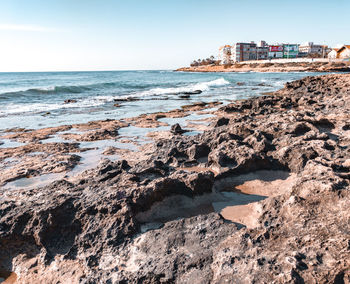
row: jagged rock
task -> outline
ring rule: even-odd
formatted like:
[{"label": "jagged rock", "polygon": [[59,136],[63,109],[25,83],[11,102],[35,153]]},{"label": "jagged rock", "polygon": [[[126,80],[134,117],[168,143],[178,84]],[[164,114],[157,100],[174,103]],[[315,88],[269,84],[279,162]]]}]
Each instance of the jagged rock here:
[{"label": "jagged rock", "polygon": [[223,117],[219,119],[218,119],[215,124],[215,125],[213,126],[218,127],[229,124],[229,119],[224,117]]},{"label": "jagged rock", "polygon": [[195,144],[188,148],[187,150],[187,154],[190,159],[197,159],[205,157],[207,157],[210,151],[210,147],[206,144],[203,143],[199,144]]},{"label": "jagged rock", "polygon": [[177,123],[171,126],[171,130],[170,130],[172,134],[177,135],[181,134],[185,132],[186,132],[186,131],[182,129],[180,125]]},{"label": "jagged rock", "polygon": [[[164,227],[158,230],[150,231],[139,237],[120,251],[120,256],[118,259],[118,265],[125,267],[117,276],[117,281],[137,283],[141,278],[144,283],[209,283],[213,276],[213,272],[210,267],[215,248],[220,242],[237,230],[235,225],[226,222],[216,214],[209,214],[167,223]],[[159,258],[158,255],[167,255],[167,258]],[[137,271],[133,266],[134,262],[138,267]],[[132,254],[133,249],[137,251],[136,254]]]},{"label": "jagged rock", "polygon": [[[136,163],[104,161],[75,179],[63,179],[41,188],[21,189],[3,192],[0,202],[0,277],[15,274],[19,283],[214,283],[348,283],[350,275],[349,225],[350,179],[350,138],[349,134],[350,106],[350,75],[330,75],[317,77],[309,77],[287,84],[285,88],[272,95],[235,102],[219,109],[217,114],[228,119],[223,125],[216,127],[217,118],[213,119],[211,129],[193,137],[177,135],[156,142],[150,157]],[[200,198],[211,198],[220,187],[230,185],[232,193],[241,190],[244,194],[244,186],[253,181],[252,172],[281,170],[294,177],[292,184],[289,178],[280,177],[284,182],[275,195],[267,193],[251,206],[238,208],[239,213],[251,222],[235,224],[215,213],[207,214],[215,209],[207,207],[188,218],[180,218],[176,215],[160,224],[147,221],[147,216],[168,198],[176,200],[166,210],[182,210],[180,201],[194,202]],[[16,150],[6,149],[0,153],[0,159],[24,154],[34,145],[25,145]],[[62,143],[43,146],[49,152],[56,147],[69,156],[76,146]],[[100,138],[117,135],[117,124],[108,121],[109,128],[98,133]],[[38,168],[26,167],[23,174],[35,174]],[[260,186],[268,185],[270,176],[260,179]],[[230,181],[244,179],[238,188]],[[68,163],[76,163],[79,158],[72,156]],[[174,133],[179,134],[181,127],[173,126]],[[199,166],[188,169],[189,164]],[[42,130],[41,135],[50,135]]]}]

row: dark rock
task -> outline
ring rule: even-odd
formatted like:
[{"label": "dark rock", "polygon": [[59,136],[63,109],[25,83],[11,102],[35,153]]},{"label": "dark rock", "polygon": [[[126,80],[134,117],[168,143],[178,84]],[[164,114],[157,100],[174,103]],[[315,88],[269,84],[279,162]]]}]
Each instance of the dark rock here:
[{"label": "dark rock", "polygon": [[98,180],[99,182],[103,182],[107,180],[111,179],[117,176],[123,172],[124,171],[129,169],[130,167],[127,162],[125,160],[114,162],[107,160],[103,162],[99,168],[97,173],[99,177]]},{"label": "dark rock", "polygon": [[345,123],[347,124],[343,125],[342,129],[346,131],[349,130],[350,130],[350,123]]},{"label": "dark rock", "polygon": [[225,125],[227,125],[229,122],[230,121],[229,118],[222,117],[218,119],[215,124],[214,127],[219,127]]},{"label": "dark rock", "polygon": [[311,130],[311,128],[305,123],[300,123],[296,124],[293,128],[295,128],[289,133],[292,134],[293,134],[297,136],[301,136],[305,134]]},{"label": "dark rock", "polygon": [[259,83],[256,85],[261,86],[266,86],[270,87],[272,86],[268,84],[261,82],[263,83]]},{"label": "dark rock", "polygon": [[186,180],[186,183],[191,190],[192,190],[195,195],[198,195],[211,192],[214,182],[214,174],[211,172],[203,172],[205,173],[194,174],[190,175]]},{"label": "dark rock", "polygon": [[68,99],[63,102],[66,104],[71,103],[75,103],[78,101],[74,99]]},{"label": "dark rock", "polygon": [[125,102],[136,101],[140,100],[140,99],[132,97],[127,97],[129,98],[116,98],[115,97],[114,102],[118,103],[119,102]]},{"label": "dark rock", "polygon": [[178,123],[177,123],[173,125],[172,124],[170,132],[175,135],[178,135],[183,133],[187,131],[185,129],[184,131]]},{"label": "dark rock", "polygon": [[188,148],[187,153],[188,157],[191,159],[196,159],[200,158],[207,157],[210,151],[210,147],[208,145],[204,144],[195,144]]},{"label": "dark rock", "polygon": [[202,92],[202,90],[197,90],[193,91],[189,91],[180,93],[181,94],[188,95],[201,94]]}]

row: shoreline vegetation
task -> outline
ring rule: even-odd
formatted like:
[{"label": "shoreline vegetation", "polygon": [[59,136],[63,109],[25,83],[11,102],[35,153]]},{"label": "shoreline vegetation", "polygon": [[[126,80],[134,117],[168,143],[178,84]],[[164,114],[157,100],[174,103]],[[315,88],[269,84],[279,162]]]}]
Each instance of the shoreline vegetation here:
[{"label": "shoreline vegetation", "polygon": [[279,63],[275,63],[271,62],[269,63],[241,63],[221,65],[219,64],[213,64],[194,66],[184,67],[176,69],[175,71],[190,72],[350,72],[350,62],[301,62]]},{"label": "shoreline vegetation", "polygon": [[[141,115],[130,119],[94,121],[87,123],[33,130],[25,129],[10,129],[0,134],[2,139],[10,139],[27,144],[0,149],[2,196],[0,203],[0,277],[12,283],[191,283],[255,282],[306,283],[345,283],[350,276],[349,224],[350,180],[350,74],[330,74],[321,76],[313,76],[287,83],[284,88],[269,95],[234,101],[223,107],[220,102],[190,105],[172,111]],[[194,114],[208,115],[199,124],[192,121],[191,127],[200,131],[192,135],[176,123],[168,130],[149,133],[152,140],[136,149],[119,149],[121,144],[133,144],[135,141],[117,140],[126,126],[145,128],[166,126],[161,118],[181,118]],[[103,153],[93,152],[93,154],[116,155],[115,159],[104,159],[73,177],[65,173],[88,159],[87,143],[107,140],[114,144]],[[46,174],[63,174],[54,179],[49,175],[47,183],[30,187],[6,189],[6,182],[40,177]]]}]

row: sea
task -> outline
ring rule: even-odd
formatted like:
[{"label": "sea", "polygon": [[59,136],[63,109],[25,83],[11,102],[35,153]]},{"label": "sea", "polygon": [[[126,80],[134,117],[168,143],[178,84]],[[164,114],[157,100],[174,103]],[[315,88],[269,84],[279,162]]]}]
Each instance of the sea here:
[{"label": "sea", "polygon": [[[268,92],[275,91],[283,87],[286,82],[313,75],[320,75],[320,73],[295,72],[283,73],[258,73],[254,72],[232,73],[192,73],[161,70],[157,71],[111,71],[89,72],[52,72],[0,73],[0,131],[18,128],[35,129],[77,123],[84,123],[95,120],[118,119],[132,117],[145,113],[167,111],[198,102],[207,102],[220,101],[226,104],[234,100],[243,99],[260,96]],[[197,91],[198,89],[203,93],[190,95],[189,98],[184,98],[182,93]],[[77,101],[72,103],[65,103],[66,99]],[[121,106],[115,106],[116,102]]]}]

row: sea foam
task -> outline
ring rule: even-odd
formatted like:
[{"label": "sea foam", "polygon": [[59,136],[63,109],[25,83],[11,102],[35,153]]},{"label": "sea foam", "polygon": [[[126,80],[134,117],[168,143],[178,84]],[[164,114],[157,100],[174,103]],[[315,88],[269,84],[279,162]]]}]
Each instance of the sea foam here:
[{"label": "sea foam", "polygon": [[213,87],[227,85],[231,83],[223,78],[220,78],[215,80],[188,85],[186,86],[175,87],[165,88],[153,88],[149,90],[129,95],[118,97],[121,98],[138,97],[155,96],[159,95],[176,94],[187,92],[191,92],[199,90],[202,91],[206,91],[210,89],[210,87]]}]

